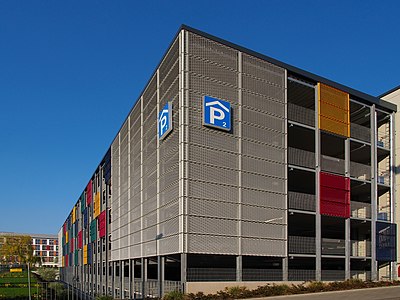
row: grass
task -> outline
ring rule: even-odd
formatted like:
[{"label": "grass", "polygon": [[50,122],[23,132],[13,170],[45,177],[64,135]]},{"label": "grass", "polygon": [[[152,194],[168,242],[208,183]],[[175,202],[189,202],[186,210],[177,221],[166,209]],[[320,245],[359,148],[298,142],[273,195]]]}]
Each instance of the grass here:
[{"label": "grass", "polygon": [[[20,299],[27,298],[29,293],[27,273],[26,271],[21,273],[9,273],[3,272],[5,273],[0,274],[0,299]],[[35,276],[31,274],[31,294],[33,299],[37,298],[36,297],[37,285],[37,280]]]}]

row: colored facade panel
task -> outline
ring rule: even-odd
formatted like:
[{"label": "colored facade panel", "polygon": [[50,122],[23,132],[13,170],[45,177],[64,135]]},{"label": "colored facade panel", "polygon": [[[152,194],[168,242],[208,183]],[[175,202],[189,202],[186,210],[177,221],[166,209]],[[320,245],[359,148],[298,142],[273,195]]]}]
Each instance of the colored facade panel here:
[{"label": "colored facade panel", "polygon": [[88,264],[91,264],[92,262],[92,244],[88,244],[87,253]]},{"label": "colored facade panel", "polygon": [[99,216],[98,221],[99,237],[101,238],[105,236],[106,234],[106,211],[102,211]]},{"label": "colored facade panel", "polygon": [[78,252],[79,254],[78,250],[75,251],[74,260],[74,265],[77,266],[78,266]]},{"label": "colored facade panel", "polygon": [[65,243],[67,244],[69,240],[69,234],[68,230],[65,234]]},{"label": "colored facade panel", "polygon": [[336,89],[324,84],[318,83],[319,124],[319,129],[343,136],[348,137],[350,136],[350,129],[349,98],[349,94]]},{"label": "colored facade panel", "polygon": [[83,223],[84,228],[86,228],[88,223],[88,214],[87,209],[85,209],[83,215],[84,225]]},{"label": "colored facade panel", "polygon": [[92,222],[91,220],[90,227],[90,241],[93,242],[96,240],[97,236],[97,230],[96,226],[97,222],[98,221],[94,220]]},{"label": "colored facade panel", "polygon": [[101,205],[100,196],[100,192],[97,192],[94,197],[94,213],[93,211],[94,216],[92,217],[97,218],[100,213],[100,203]]},{"label": "colored facade panel", "polygon": [[93,189],[92,184],[92,180],[90,180],[86,188],[86,204],[89,205],[92,201],[92,191],[93,193],[92,187]]},{"label": "colored facade panel", "polygon": [[78,249],[82,249],[83,241],[83,236],[82,231],[83,230],[79,231],[77,239],[78,241]]},{"label": "colored facade panel", "polygon": [[396,235],[397,229],[396,224],[381,222],[376,222],[376,259],[379,261],[396,261],[397,252],[396,249]]},{"label": "colored facade panel", "polygon": [[321,172],[320,175],[320,214],[325,215],[348,218],[350,217],[350,179],[345,177]]},{"label": "colored facade panel", "polygon": [[88,264],[88,254],[87,256],[88,250],[88,245],[84,245],[83,248],[83,264],[86,265]]},{"label": "colored facade panel", "polygon": [[72,223],[75,223],[76,221],[76,207],[75,205],[72,211]]},{"label": "colored facade panel", "polygon": [[80,201],[81,213],[83,213],[86,207],[86,202],[85,193],[83,192],[80,197]]}]

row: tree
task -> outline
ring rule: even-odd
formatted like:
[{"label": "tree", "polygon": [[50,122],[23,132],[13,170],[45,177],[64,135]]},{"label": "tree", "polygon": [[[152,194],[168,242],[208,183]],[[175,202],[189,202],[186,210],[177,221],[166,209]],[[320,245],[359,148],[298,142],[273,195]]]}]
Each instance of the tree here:
[{"label": "tree", "polygon": [[2,240],[0,247],[0,255],[2,259],[5,263],[12,264],[18,263],[19,264],[23,264],[32,263],[33,259],[32,237],[25,235],[18,236],[14,235],[0,236],[0,240]]}]

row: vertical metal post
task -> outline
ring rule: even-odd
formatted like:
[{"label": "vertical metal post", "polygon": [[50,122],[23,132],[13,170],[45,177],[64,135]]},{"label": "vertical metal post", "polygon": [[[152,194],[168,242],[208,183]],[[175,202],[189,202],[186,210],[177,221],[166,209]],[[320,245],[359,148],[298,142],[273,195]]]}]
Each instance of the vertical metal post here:
[{"label": "vertical metal post", "polygon": [[371,280],[376,281],[378,278],[377,264],[376,255],[376,246],[378,241],[376,239],[376,231],[377,209],[378,194],[377,191],[377,139],[376,135],[377,133],[376,113],[375,109],[375,105],[372,105],[371,110],[370,118],[371,126],[371,159],[372,157],[371,166],[371,228]]},{"label": "vertical metal post", "polygon": [[[350,265],[351,261],[350,262],[351,248],[351,241],[350,237],[351,223],[350,218],[346,218],[345,221],[345,279],[350,279],[351,275],[350,269]],[[348,137],[345,141],[345,175],[347,178],[350,177],[350,140]]]},{"label": "vertical metal post", "polygon": [[[395,113],[390,114],[390,204],[391,212],[390,210],[391,217],[390,219],[392,224],[396,224],[397,220],[396,219],[396,180],[395,175],[396,163],[395,156],[396,158],[395,151],[396,147],[395,142],[396,138],[395,137]],[[391,280],[397,279],[397,262],[396,264],[397,257],[395,257],[395,261],[391,262]],[[395,246],[397,249],[397,243],[395,240]],[[394,238],[397,239],[397,236]]]},{"label": "vertical metal post", "polygon": [[316,248],[316,280],[319,281],[321,280],[321,226],[320,203],[320,169],[321,171],[320,160],[321,156],[320,149],[320,141],[319,118],[319,93],[318,86],[316,86],[315,91],[315,153],[316,169],[315,176],[316,182],[316,238],[315,242]]},{"label": "vertical metal post", "polygon": [[287,71],[285,68],[284,89],[284,120],[285,118],[284,127],[284,149],[285,153],[284,158],[285,166],[284,170],[285,186],[285,202],[284,200],[285,215],[283,220],[286,226],[285,227],[284,237],[286,242],[285,243],[285,251],[286,255],[283,259],[282,264],[282,281],[288,281],[288,167],[287,169],[288,163],[288,121],[287,123],[288,117],[288,106],[287,95],[288,83],[287,85],[288,79]]},{"label": "vertical metal post", "polygon": [[236,264],[236,281],[242,281],[243,279],[242,249],[242,117],[243,114],[242,109],[242,52],[238,52],[238,103],[239,101],[238,109],[238,113],[239,121],[237,125],[238,129],[238,137],[239,135],[238,144],[238,149],[239,153],[238,158],[238,194],[238,219],[237,223],[238,245],[238,254]]},{"label": "vertical metal post", "polygon": [[182,253],[181,256],[181,281],[184,286],[184,290],[185,290],[185,286],[187,279],[187,255],[186,253]]}]

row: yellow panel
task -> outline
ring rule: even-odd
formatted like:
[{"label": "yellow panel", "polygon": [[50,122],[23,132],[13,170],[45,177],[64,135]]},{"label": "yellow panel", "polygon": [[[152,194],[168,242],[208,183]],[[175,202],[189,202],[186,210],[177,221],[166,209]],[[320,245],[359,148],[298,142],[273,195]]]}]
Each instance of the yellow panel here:
[{"label": "yellow panel", "polygon": [[83,250],[83,261],[84,265],[88,264],[88,258],[87,254],[88,246],[86,245],[84,245]]},{"label": "yellow panel", "polygon": [[324,116],[320,116],[319,121],[320,129],[323,130],[339,135],[347,137],[351,136],[350,135],[350,127],[349,125],[326,118]]},{"label": "yellow panel", "polygon": [[65,234],[65,243],[68,243],[69,238],[67,237],[69,237],[69,233],[68,230]]},{"label": "yellow panel", "polygon": [[97,192],[94,197],[94,218],[98,218],[97,217],[100,213],[100,192]]},{"label": "yellow panel", "polygon": [[319,83],[318,85],[319,95],[319,101],[321,101],[332,105],[347,111],[349,110],[349,94],[324,84]]},{"label": "yellow panel", "polygon": [[72,211],[72,223],[75,223],[76,221],[76,208],[75,205]]},{"label": "yellow panel", "polygon": [[62,267],[65,267],[65,258],[66,257],[62,256]]}]

